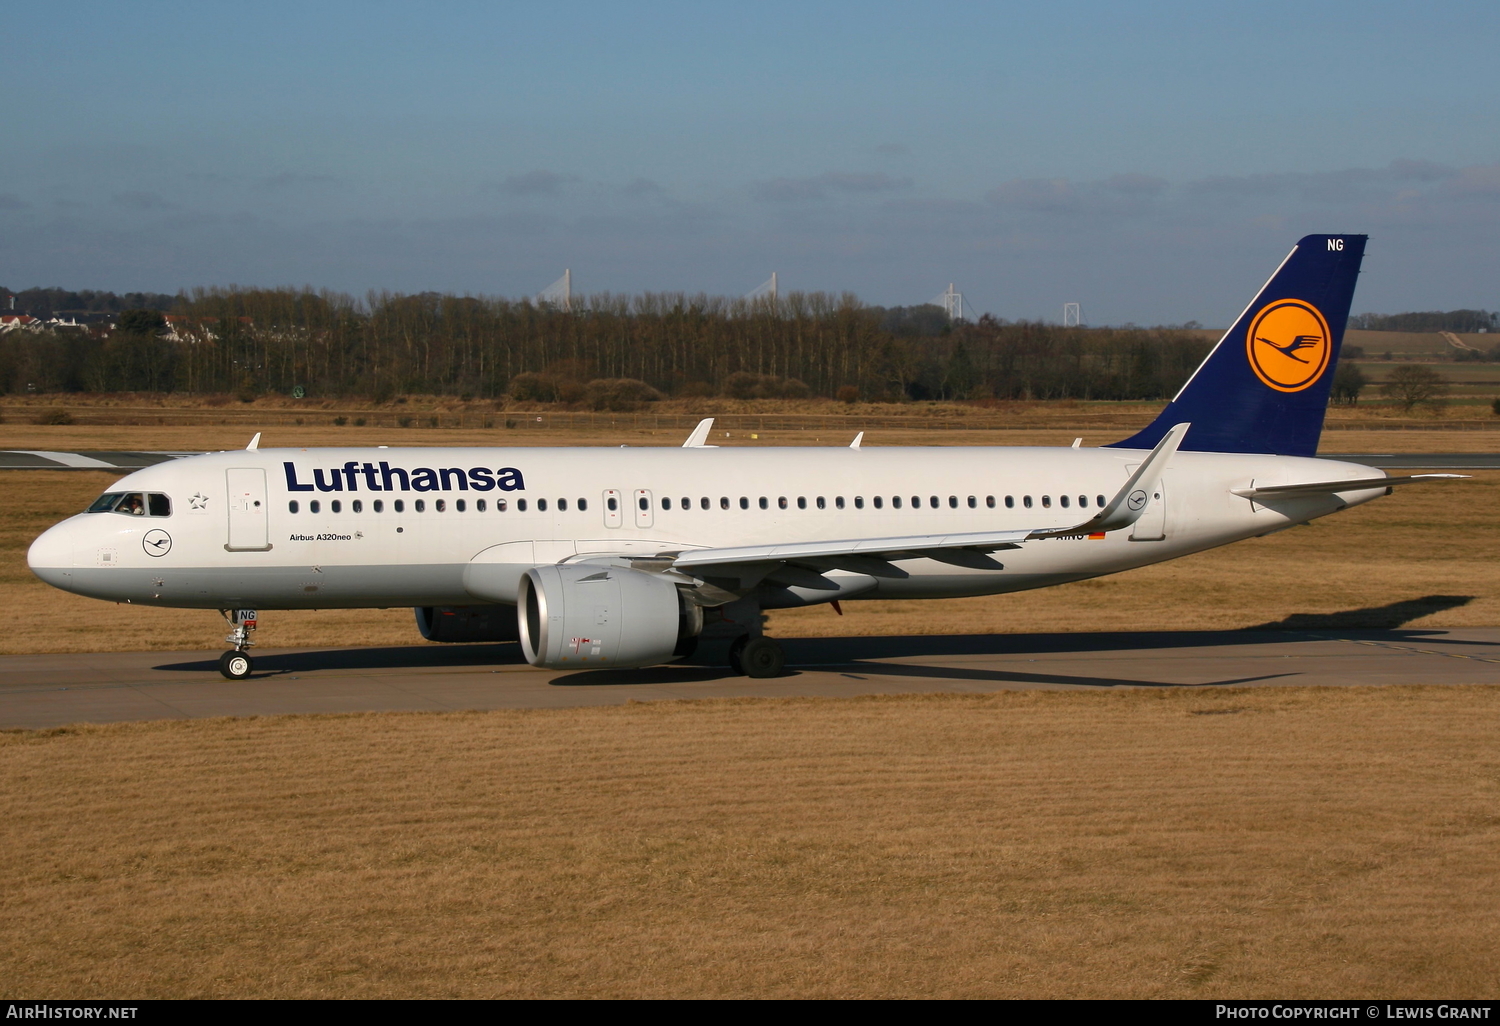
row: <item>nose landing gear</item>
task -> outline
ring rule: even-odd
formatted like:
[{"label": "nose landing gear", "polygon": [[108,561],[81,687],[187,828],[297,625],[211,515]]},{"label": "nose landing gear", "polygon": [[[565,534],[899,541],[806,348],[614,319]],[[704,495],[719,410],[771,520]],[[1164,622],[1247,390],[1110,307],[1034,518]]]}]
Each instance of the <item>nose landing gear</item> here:
[{"label": "nose landing gear", "polygon": [[249,637],[258,624],[256,610],[242,610],[220,610],[221,614],[233,626],[225,641],[234,646],[232,650],[222,653],[219,662],[219,670],[224,677],[233,680],[247,679],[253,669],[253,659],[244,651],[254,644]]}]

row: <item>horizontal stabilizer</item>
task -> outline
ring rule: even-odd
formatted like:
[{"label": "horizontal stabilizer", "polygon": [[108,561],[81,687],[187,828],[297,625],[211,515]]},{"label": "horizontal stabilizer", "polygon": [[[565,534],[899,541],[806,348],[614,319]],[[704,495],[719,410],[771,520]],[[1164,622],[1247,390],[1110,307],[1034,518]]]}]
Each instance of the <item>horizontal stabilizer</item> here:
[{"label": "horizontal stabilizer", "polygon": [[1322,494],[1382,488],[1396,485],[1446,479],[1467,479],[1470,475],[1448,474],[1425,474],[1397,477],[1383,477],[1247,487],[1232,489],[1233,494],[1250,499],[1282,497],[1290,497],[1299,495]]}]

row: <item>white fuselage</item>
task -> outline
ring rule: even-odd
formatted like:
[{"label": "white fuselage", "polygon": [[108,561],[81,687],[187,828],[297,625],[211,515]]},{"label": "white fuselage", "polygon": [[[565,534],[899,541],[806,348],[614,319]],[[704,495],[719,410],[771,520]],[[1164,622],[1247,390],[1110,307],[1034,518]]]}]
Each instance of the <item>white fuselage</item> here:
[{"label": "white fuselage", "polygon": [[[29,564],[43,580],[66,590],[113,601],[200,608],[304,608],[461,605],[516,600],[503,582],[533,566],[607,556],[644,556],[710,547],[1020,529],[1060,529],[1084,522],[1123,485],[1146,452],[1111,448],[346,448],[231,451],[175,460],[134,473],[110,487],[109,493],[157,493],[170,498],[170,516],[105,512],[76,515],[45,532],[30,549]],[[996,554],[1004,569],[971,569],[923,558],[902,561],[907,578],[889,580],[835,570],[838,592],[787,589],[772,605],[844,598],[937,598],[1015,591],[1113,573],[1281,529],[1384,494],[1384,487],[1266,502],[1235,496],[1231,488],[1381,476],[1369,467],[1296,457],[1177,452],[1144,514],[1132,527],[1100,537],[1077,536],[1039,540]],[[472,587],[471,567],[489,566],[484,588]]]}]

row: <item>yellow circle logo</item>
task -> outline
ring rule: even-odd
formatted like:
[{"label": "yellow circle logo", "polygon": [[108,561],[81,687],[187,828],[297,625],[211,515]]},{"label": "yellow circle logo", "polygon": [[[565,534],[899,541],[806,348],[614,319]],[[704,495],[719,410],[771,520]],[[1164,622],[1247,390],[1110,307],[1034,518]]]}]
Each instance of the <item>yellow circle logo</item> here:
[{"label": "yellow circle logo", "polygon": [[1311,304],[1296,299],[1285,299],[1269,304],[1258,312],[1252,321],[1247,338],[1247,352],[1250,365],[1262,382],[1276,390],[1290,393],[1306,389],[1319,379],[1327,367],[1331,356],[1331,332],[1322,314]]}]

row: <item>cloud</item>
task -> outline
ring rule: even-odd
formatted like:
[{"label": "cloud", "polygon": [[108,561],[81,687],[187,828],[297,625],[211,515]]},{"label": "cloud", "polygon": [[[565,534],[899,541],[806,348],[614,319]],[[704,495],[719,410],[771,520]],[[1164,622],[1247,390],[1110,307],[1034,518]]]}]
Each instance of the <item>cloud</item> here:
[{"label": "cloud", "polygon": [[1024,213],[1062,215],[1088,214],[1097,215],[1118,215],[1140,212],[1148,207],[1169,188],[1169,183],[1162,179],[1142,174],[1126,173],[1101,180],[1077,182],[1064,178],[1036,179],[1013,179],[990,190],[985,197],[989,202],[1003,209]]},{"label": "cloud", "polygon": [[293,172],[284,172],[261,178],[256,182],[259,188],[272,191],[309,186],[323,186],[337,184],[342,180],[334,176]]},{"label": "cloud", "polygon": [[1500,199],[1500,165],[1483,165],[1461,169],[1443,183],[1442,192],[1455,197],[1493,199]]},{"label": "cloud", "polygon": [[510,176],[496,188],[503,192],[516,196],[537,195],[549,195],[558,193],[564,185],[577,180],[573,176],[561,174],[546,169],[539,169],[518,175]]},{"label": "cloud", "polygon": [[0,210],[19,210],[29,208],[30,204],[22,200],[14,194],[8,193],[0,193]]},{"label": "cloud", "polygon": [[1459,173],[1456,169],[1450,166],[1423,160],[1398,160],[1392,162],[1389,166],[1391,173],[1399,179],[1422,181],[1433,181],[1451,177]]},{"label": "cloud", "polygon": [[780,178],[751,184],[750,193],[755,200],[766,202],[802,202],[826,199],[829,193],[855,194],[889,192],[911,188],[911,178],[896,178],[883,173],[828,172],[818,176],[807,178]]},{"label": "cloud", "polygon": [[132,191],[113,194],[112,199],[117,206],[136,211],[165,210],[176,209],[176,205],[154,193],[141,191]]}]

